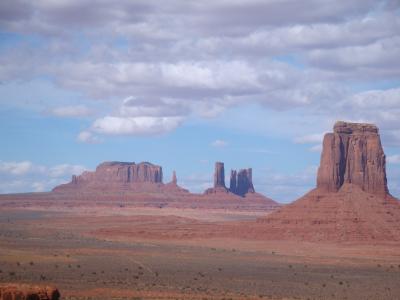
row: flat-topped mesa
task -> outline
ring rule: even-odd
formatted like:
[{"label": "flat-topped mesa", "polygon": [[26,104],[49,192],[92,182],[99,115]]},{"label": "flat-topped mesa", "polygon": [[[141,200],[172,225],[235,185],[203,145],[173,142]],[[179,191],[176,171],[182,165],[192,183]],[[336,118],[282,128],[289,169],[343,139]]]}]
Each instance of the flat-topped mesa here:
[{"label": "flat-topped mesa", "polygon": [[242,169],[237,172],[234,170],[231,171],[230,187],[230,191],[235,194],[241,196],[243,196],[248,193],[255,193],[254,187],[252,181],[252,168],[247,168],[249,169]]},{"label": "flat-topped mesa", "polygon": [[85,171],[79,176],[72,176],[72,179],[70,183],[61,185],[55,188],[54,191],[62,190],[72,188],[101,188],[99,189],[108,188],[115,189],[122,186],[134,186],[142,184],[155,184],[162,185],[163,178],[162,167],[152,164],[148,162],[144,162],[137,164],[133,162],[104,162],[97,166],[96,170],[93,172]]},{"label": "flat-topped mesa", "polygon": [[320,166],[318,170],[317,184],[317,188],[330,192],[337,192],[343,185],[348,183],[356,185],[366,192],[379,195],[386,195],[388,192],[387,184],[385,155],[382,147],[378,127],[372,124],[357,123],[337,122],[334,126],[334,133],[327,133],[324,137]]}]

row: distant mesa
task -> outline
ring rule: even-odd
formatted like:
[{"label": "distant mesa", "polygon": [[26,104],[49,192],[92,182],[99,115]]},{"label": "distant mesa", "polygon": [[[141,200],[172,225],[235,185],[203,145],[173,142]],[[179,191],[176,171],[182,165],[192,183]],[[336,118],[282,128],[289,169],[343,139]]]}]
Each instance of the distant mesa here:
[{"label": "distant mesa", "polygon": [[177,183],[176,173],[174,172],[172,182],[168,184],[163,184],[163,174],[162,167],[148,162],[143,162],[136,164],[133,162],[120,162],[115,161],[111,162],[106,162],[99,164],[94,172],[86,171],[78,176],[73,175],[70,183],[59,185],[52,190],[55,192],[87,190],[88,191],[93,190],[100,191],[104,190],[111,191],[122,190],[156,192],[162,191],[177,192],[182,192],[186,190],[178,186]]},{"label": "distant mesa", "polygon": [[327,133],[324,138],[320,165],[317,177],[317,188],[311,191],[296,201],[258,220],[259,223],[268,224],[268,239],[296,239],[318,241],[346,242],[359,241],[400,241],[400,202],[390,195],[387,186],[385,156],[381,143],[378,129],[375,125],[359,123],[337,122],[334,126],[333,133]]},{"label": "distant mesa", "polygon": [[252,181],[252,168],[245,169],[241,169],[238,173],[236,170],[231,170],[230,179],[230,185],[229,190],[225,184],[225,177],[224,162],[215,162],[214,180],[214,184],[213,188],[210,188],[205,191],[205,194],[230,193],[243,197],[249,193],[255,193],[254,187]]}]

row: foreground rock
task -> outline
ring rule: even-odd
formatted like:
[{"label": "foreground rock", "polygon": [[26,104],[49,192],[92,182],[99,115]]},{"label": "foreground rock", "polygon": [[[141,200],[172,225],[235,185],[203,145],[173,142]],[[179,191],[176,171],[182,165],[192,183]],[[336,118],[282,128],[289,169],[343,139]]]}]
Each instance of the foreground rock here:
[{"label": "foreground rock", "polygon": [[56,300],[60,299],[60,294],[58,290],[54,287],[48,286],[43,286],[23,284],[14,284],[8,283],[10,284],[0,284],[0,299],[3,300]]},{"label": "foreground rock", "polygon": [[317,188],[330,192],[336,192],[345,184],[352,184],[356,185],[366,192],[384,196],[388,193],[385,165],[385,155],[381,143],[378,129],[375,125],[369,124],[365,124],[338,122],[334,126],[334,132],[326,134],[324,138],[321,162],[318,172],[317,183]]},{"label": "foreground rock", "polygon": [[334,125],[334,132],[325,135],[317,181],[317,188],[291,204],[284,207],[257,221],[265,225],[265,237],[269,239],[290,239],[312,241],[343,242],[364,241],[400,241],[400,202],[389,194],[386,182],[385,155],[382,148],[378,129],[375,125],[339,122]]}]

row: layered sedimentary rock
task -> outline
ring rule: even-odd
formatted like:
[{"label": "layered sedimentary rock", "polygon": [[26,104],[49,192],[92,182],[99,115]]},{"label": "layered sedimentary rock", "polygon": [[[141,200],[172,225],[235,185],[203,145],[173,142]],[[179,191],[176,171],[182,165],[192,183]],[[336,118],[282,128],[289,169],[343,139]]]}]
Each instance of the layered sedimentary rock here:
[{"label": "layered sedimentary rock", "polygon": [[400,241],[400,202],[389,194],[386,182],[385,157],[380,140],[378,128],[374,125],[353,123],[337,122],[334,127],[334,132],[326,134],[323,143],[323,149],[321,157],[321,164],[318,171],[317,188],[311,191],[296,201],[257,221],[266,227],[264,233],[267,239],[288,239],[314,241],[341,242],[364,241]]},{"label": "layered sedimentary rock", "polygon": [[0,299],[9,300],[7,299],[14,300],[12,299],[27,300],[56,300],[60,299],[60,294],[58,290],[54,287],[48,286],[42,286],[23,284],[16,284],[11,283],[7,284],[0,284]]},{"label": "layered sedimentary rock", "polygon": [[253,169],[250,168],[246,169],[242,169],[237,172],[234,170],[231,171],[230,186],[230,192],[231,192],[237,195],[242,196],[246,195],[248,193],[253,193],[255,192],[254,187],[252,181],[252,170]]},{"label": "layered sedimentary rock", "polygon": [[105,162],[97,166],[94,172],[85,171],[81,176],[72,176],[71,182],[67,184],[61,185],[55,188],[54,191],[58,191],[66,189],[86,188],[105,189],[116,189],[120,187],[139,187],[145,185],[153,186],[162,185],[163,175],[161,166],[154,165],[148,162],[144,162],[137,164],[130,162]]},{"label": "layered sedimentary rock", "polygon": [[331,192],[337,192],[344,184],[349,183],[359,186],[363,191],[374,194],[384,195],[388,192],[385,165],[385,155],[381,143],[378,129],[375,125],[354,123],[338,122],[334,125],[334,132],[326,134],[324,138],[321,162],[318,172],[317,183],[317,187],[323,190]]}]

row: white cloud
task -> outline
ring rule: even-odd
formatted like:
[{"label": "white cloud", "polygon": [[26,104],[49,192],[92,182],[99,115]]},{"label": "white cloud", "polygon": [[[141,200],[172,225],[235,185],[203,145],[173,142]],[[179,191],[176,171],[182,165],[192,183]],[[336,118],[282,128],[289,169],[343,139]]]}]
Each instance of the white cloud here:
[{"label": "white cloud", "polygon": [[325,133],[319,133],[317,134],[311,134],[295,138],[294,141],[295,143],[300,144],[314,143],[318,142],[322,143],[323,138]]},{"label": "white cloud", "polygon": [[28,173],[33,171],[34,167],[32,163],[30,161],[14,162],[4,162],[0,161],[0,172],[4,173],[8,173],[14,175],[24,175]]},{"label": "white cloud", "polygon": [[92,132],[88,131],[83,131],[79,133],[77,139],[79,142],[93,144],[100,143],[101,141],[101,139],[93,134]]},{"label": "white cloud", "polygon": [[213,147],[220,148],[226,147],[228,144],[228,142],[224,140],[218,139],[214,141],[211,144]]},{"label": "white cloud", "polygon": [[107,117],[100,118],[94,121],[92,125],[92,130],[99,133],[111,135],[151,135],[165,133],[170,131],[176,128],[183,122],[183,118],[179,117],[130,117],[126,118],[122,117],[106,116]]},{"label": "white cloud", "polygon": [[49,176],[52,177],[56,177],[54,178],[60,177],[69,176],[73,174],[80,174],[87,169],[85,167],[80,165],[61,164],[49,168]]},{"label": "white cloud", "polygon": [[390,155],[392,156],[387,156],[387,162],[394,164],[400,164],[400,155]]},{"label": "white cloud", "polygon": [[51,166],[36,164],[30,161],[22,161],[20,162],[0,162],[0,193],[31,192],[33,191],[38,192],[46,191],[50,190],[57,185],[69,181],[72,175],[80,175],[86,168],[80,165],[62,164]]},{"label": "white cloud", "polygon": [[322,143],[317,145],[312,146],[309,150],[312,152],[316,152],[321,153],[323,148]]},{"label": "white cloud", "polygon": [[74,106],[66,106],[58,107],[48,110],[47,112],[55,116],[62,117],[82,117],[90,115],[92,113],[90,109],[83,105],[78,105]]}]

